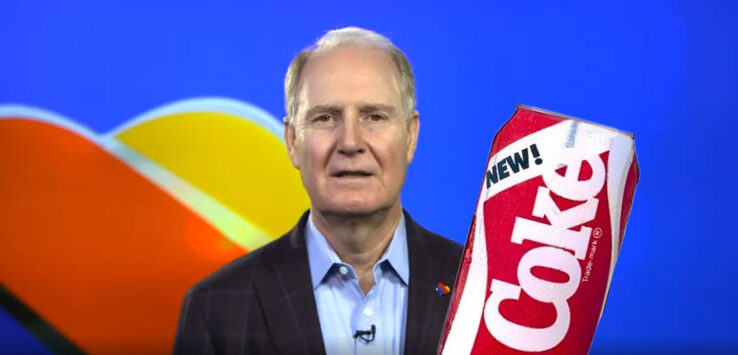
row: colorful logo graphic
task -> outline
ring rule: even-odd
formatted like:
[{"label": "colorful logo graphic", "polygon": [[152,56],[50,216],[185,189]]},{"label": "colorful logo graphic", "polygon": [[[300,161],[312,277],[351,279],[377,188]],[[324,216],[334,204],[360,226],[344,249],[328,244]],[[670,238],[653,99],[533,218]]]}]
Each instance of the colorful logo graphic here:
[{"label": "colorful logo graphic", "polygon": [[440,282],[438,282],[436,287],[435,289],[438,294],[442,296],[444,296],[451,292],[451,288],[449,286]]},{"label": "colorful logo graphic", "polygon": [[282,138],[282,124],[266,112],[246,103],[220,98],[200,98],[173,103],[148,112],[105,134],[97,134],[57,114],[26,106],[0,105],[0,282],[6,312],[37,321],[20,321],[53,350],[79,350],[92,353],[170,353],[181,303],[187,288],[225,263],[276,238],[288,230],[309,204],[297,171],[290,164]]}]

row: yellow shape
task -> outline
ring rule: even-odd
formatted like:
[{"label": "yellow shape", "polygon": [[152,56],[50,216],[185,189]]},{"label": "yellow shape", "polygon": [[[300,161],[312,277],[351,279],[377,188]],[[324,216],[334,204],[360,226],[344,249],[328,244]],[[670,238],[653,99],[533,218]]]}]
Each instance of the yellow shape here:
[{"label": "yellow shape", "polygon": [[[309,200],[301,184],[299,173],[290,163],[285,146],[279,138],[265,128],[249,120],[232,115],[216,112],[183,112],[164,116],[143,122],[116,135],[116,139],[173,173],[225,206],[257,229],[271,237],[275,238],[286,232],[309,206]],[[248,245],[251,250],[255,245]]]}]

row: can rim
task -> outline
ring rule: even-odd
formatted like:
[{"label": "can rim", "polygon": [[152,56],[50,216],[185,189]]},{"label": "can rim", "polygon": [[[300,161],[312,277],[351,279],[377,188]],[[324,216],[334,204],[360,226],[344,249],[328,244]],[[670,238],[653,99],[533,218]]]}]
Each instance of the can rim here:
[{"label": "can rim", "polygon": [[556,116],[567,119],[570,119],[590,124],[606,129],[631,136],[633,138],[635,137],[635,133],[618,129],[598,123],[583,119],[571,116],[548,110],[536,107],[523,104],[517,104],[516,110],[520,108],[526,109],[531,111],[535,111],[546,114]]}]

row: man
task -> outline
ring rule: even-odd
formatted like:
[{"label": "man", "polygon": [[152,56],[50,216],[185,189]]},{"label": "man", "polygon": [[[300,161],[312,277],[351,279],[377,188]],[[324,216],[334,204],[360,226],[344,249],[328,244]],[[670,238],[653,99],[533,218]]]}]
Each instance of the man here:
[{"label": "man", "polygon": [[194,286],[187,294],[182,308],[174,353],[333,354],[428,354],[436,352],[450,297],[446,292],[436,290],[438,283],[453,285],[462,252],[462,246],[421,228],[400,206],[400,191],[415,150],[419,128],[418,113],[415,109],[414,78],[407,58],[389,40],[373,32],[356,28],[346,28],[328,32],[315,46],[298,54],[289,67],[285,82],[286,109],[285,138],[290,159],[300,173],[312,205],[292,230],[277,240],[236,260]]}]

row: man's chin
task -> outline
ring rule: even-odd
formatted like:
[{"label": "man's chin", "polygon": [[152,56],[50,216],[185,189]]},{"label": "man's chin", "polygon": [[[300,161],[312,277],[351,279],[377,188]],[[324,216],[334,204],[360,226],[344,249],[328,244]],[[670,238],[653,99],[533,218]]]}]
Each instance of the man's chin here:
[{"label": "man's chin", "polygon": [[327,206],[323,208],[319,208],[319,213],[326,217],[334,217],[346,219],[364,219],[372,217],[382,213],[385,213],[391,209],[391,205],[380,205],[358,204],[343,204],[339,205]]}]

